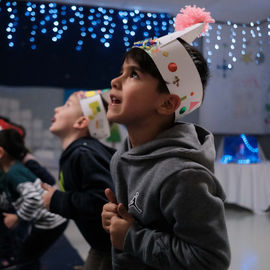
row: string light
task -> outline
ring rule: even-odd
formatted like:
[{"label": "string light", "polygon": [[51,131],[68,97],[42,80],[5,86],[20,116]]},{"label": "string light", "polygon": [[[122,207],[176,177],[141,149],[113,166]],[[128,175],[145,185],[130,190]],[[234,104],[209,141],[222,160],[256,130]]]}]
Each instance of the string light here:
[{"label": "string light", "polygon": [[[261,161],[258,154],[259,154],[259,150],[257,146],[257,141],[256,137],[252,136],[247,136],[244,134],[240,134],[238,138],[238,136],[229,137],[225,138],[226,142],[224,144],[224,154],[221,159],[220,161],[223,163],[232,163],[244,164],[257,163]],[[254,146],[251,145],[252,142]]]},{"label": "string light", "polygon": [[[6,35],[8,42],[8,46],[12,48],[13,46],[14,48],[14,33],[16,32],[16,28],[18,24],[17,10],[16,5],[17,7],[17,3],[16,2],[10,3],[12,2],[6,2],[6,10],[9,15],[10,22],[9,22],[7,27],[6,30]],[[1,11],[2,11],[2,7],[0,10]]]},{"label": "string light", "polygon": [[207,53],[207,57],[206,59],[208,64],[210,65],[212,62],[211,58],[212,52],[210,48],[210,41],[211,43],[210,35],[213,28],[212,26],[209,26],[209,30],[206,34],[206,42],[207,44],[206,49]]},{"label": "string light", "polygon": [[[216,24],[212,24],[208,32],[203,39],[204,43],[205,56],[210,67],[214,59],[212,58],[217,58],[217,56],[223,55],[223,57],[226,61],[226,65],[228,69],[232,69],[235,64],[240,60],[244,61],[247,63],[253,62],[257,64],[261,64],[264,60],[264,56],[265,44],[269,46],[270,42],[270,16],[266,20],[260,21],[254,21],[244,24],[234,23],[230,21],[224,22],[217,22]],[[254,50],[254,43],[257,42],[258,50],[253,55],[252,53]],[[219,51],[223,49],[223,54]]]},{"label": "string light", "polygon": [[[174,23],[174,19],[171,15],[163,13],[162,14],[152,13],[144,13],[137,9],[132,11],[128,11],[109,9],[98,7],[88,8],[76,5],[67,6],[54,3],[34,3],[30,2],[19,2],[20,6],[24,8],[24,20],[28,21],[27,26],[30,25],[30,29],[28,41],[33,50],[38,49],[37,40],[40,38],[39,33],[44,37],[49,37],[52,42],[56,44],[62,39],[66,32],[79,26],[80,31],[80,35],[75,45],[75,50],[79,51],[83,49],[84,41],[81,45],[81,41],[88,39],[99,40],[102,45],[106,48],[110,48],[113,37],[120,33],[114,29],[123,29],[120,34],[127,38],[123,43],[124,47],[129,47],[139,38],[136,38],[137,33],[142,33],[141,39],[151,37],[153,38],[170,33]],[[18,12],[14,9],[18,2],[14,1],[7,1],[5,4],[5,10],[2,10],[3,3],[0,1],[0,16],[4,12],[9,14],[10,18],[10,22],[17,21],[19,27]],[[14,25],[6,27],[6,36],[10,47],[17,46],[12,32],[16,32]]]},{"label": "string light", "polygon": [[[142,12],[138,9],[128,11],[99,7],[85,7],[77,5],[62,5],[54,3],[40,3],[12,1],[0,1],[0,16],[9,16],[9,21],[6,27],[6,37],[8,46],[12,47],[16,47],[16,34],[18,27],[22,27],[20,23],[18,11],[18,5],[24,8],[24,19],[29,22],[30,27],[28,35],[28,43],[33,50],[38,49],[38,41],[40,33],[43,38],[47,37],[56,45],[68,31],[78,27],[79,33],[74,47],[77,51],[82,50],[85,43],[80,44],[79,40],[85,41],[90,39],[97,40],[106,48],[110,47],[115,36],[120,34],[124,36],[122,40],[124,46],[128,48],[132,45],[134,41],[138,41],[137,34],[140,33],[140,39],[158,37],[172,32],[175,18],[168,14],[162,13]],[[263,62],[263,48],[265,34],[268,38],[268,46],[270,43],[270,17],[268,17],[265,22],[254,21],[244,24],[239,24],[229,21],[222,23],[222,22],[210,25],[209,30],[203,37],[205,45],[207,63],[211,64],[215,54],[220,55],[220,50],[226,51],[226,56],[229,59],[228,68],[232,68],[235,63],[241,58],[247,54],[249,45],[248,41],[250,37],[254,39],[258,39],[258,50],[256,53],[256,64]],[[223,45],[228,39],[224,37],[229,29],[230,42],[225,49]],[[199,47],[198,40],[191,44]],[[266,27],[262,26],[266,23]]]},{"label": "string light", "polygon": [[254,153],[258,153],[258,148],[255,148],[251,146],[245,134],[241,134],[240,136],[243,141],[245,145],[248,149],[249,150]]},{"label": "string light", "polygon": [[267,20],[268,36],[268,44],[270,44],[270,17],[268,17]]}]

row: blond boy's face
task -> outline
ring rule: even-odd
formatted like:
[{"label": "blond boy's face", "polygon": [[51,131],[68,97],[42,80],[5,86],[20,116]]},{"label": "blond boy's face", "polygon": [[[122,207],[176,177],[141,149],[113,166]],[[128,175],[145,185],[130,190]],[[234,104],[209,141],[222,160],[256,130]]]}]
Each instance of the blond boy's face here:
[{"label": "blond boy's face", "polygon": [[54,134],[60,137],[65,137],[74,132],[74,128],[73,127],[76,121],[83,115],[80,104],[79,98],[76,93],[73,93],[69,98],[63,106],[57,107],[55,109],[55,113],[53,118],[52,119],[52,123],[49,130]]},{"label": "blond boy's face", "polygon": [[157,90],[158,84],[158,80],[149,74],[143,72],[137,63],[130,58],[123,63],[121,74],[119,77],[115,78],[111,81],[111,89],[110,93],[111,101],[108,108],[107,116],[109,120],[123,124],[127,126],[132,125],[140,125],[150,120],[156,113],[157,104],[160,96],[160,94]]}]

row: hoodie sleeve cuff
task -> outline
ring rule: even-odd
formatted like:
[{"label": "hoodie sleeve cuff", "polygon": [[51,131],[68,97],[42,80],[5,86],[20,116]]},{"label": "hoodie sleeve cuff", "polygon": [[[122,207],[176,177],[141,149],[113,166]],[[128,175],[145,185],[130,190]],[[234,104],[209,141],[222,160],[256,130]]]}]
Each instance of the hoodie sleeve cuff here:
[{"label": "hoodie sleeve cuff", "polygon": [[51,199],[50,206],[50,207],[49,211],[60,215],[64,217],[66,217],[65,213],[64,204],[65,206],[66,197],[67,197],[65,193],[58,190],[56,190],[53,195]]},{"label": "hoodie sleeve cuff", "polygon": [[135,253],[133,252],[137,249],[134,249],[134,239],[135,239],[138,232],[138,231],[143,228],[136,222],[133,224],[132,224],[127,232],[125,239],[124,246],[124,250],[128,252]]}]

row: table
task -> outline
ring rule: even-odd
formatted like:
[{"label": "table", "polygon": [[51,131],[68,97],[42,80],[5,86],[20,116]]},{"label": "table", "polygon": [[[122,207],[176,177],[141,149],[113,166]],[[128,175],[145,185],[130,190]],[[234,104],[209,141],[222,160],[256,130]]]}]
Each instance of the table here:
[{"label": "table", "polygon": [[222,186],[226,195],[226,200],[225,202],[238,205],[242,207],[246,208],[256,213],[262,213],[267,210],[270,206],[270,162],[264,162],[244,165],[231,163],[229,164],[224,164],[217,162],[215,164],[215,174]]}]

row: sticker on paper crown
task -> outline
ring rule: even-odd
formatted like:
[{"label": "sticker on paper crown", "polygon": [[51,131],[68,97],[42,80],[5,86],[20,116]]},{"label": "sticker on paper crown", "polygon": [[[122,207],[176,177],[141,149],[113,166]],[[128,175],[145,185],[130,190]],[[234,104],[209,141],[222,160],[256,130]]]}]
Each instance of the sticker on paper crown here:
[{"label": "sticker on paper crown", "polygon": [[[110,134],[110,128],[109,123],[107,119],[106,112],[103,102],[108,102],[109,90],[111,89],[105,89],[103,90],[80,91],[76,94],[80,97],[80,102],[83,113],[88,119],[88,126],[91,136],[97,139],[107,138]],[[103,96],[103,101],[102,99]]]},{"label": "sticker on paper crown", "polygon": [[157,52],[159,47],[159,41],[156,37],[156,39],[150,39],[152,38],[144,40],[143,41],[139,41],[134,43],[134,47],[137,47],[148,51],[148,53]]}]

